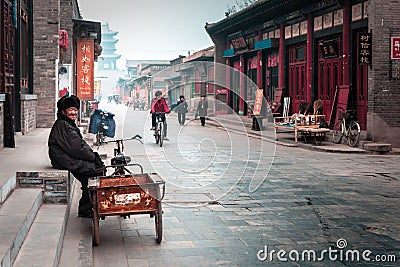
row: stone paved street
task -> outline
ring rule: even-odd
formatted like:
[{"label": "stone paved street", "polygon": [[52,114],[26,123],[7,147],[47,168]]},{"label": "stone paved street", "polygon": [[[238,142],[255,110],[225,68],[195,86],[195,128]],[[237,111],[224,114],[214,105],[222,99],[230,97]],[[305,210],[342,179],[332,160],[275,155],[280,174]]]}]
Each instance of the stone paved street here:
[{"label": "stone paved street", "polygon": [[[107,266],[114,261],[123,266],[326,266],[397,266],[398,263],[372,262],[376,255],[393,256],[400,260],[399,203],[400,181],[399,156],[391,156],[356,154],[326,153],[290,147],[280,146],[249,137],[244,133],[230,133],[212,126],[200,127],[198,121],[191,121],[182,129],[177,124],[176,117],[169,116],[169,142],[165,142],[163,148],[157,147],[149,131],[143,131],[143,125],[137,122],[133,125],[125,122],[124,134],[142,131],[144,135],[144,144],[126,144],[126,152],[132,156],[134,161],[142,164],[146,172],[156,172],[165,179],[167,188],[163,204],[163,242],[159,245],[155,243],[154,219],[146,215],[138,215],[126,220],[107,216],[105,221],[100,221],[100,246],[94,249],[94,266]],[[304,250],[316,252],[317,262],[301,258]],[[361,258],[364,250],[371,250],[370,263]],[[248,190],[251,183],[258,185],[265,174],[267,178],[254,190]],[[360,261],[353,260],[351,252],[360,252]],[[265,261],[258,259],[265,257],[264,249],[272,253],[273,262],[269,254]],[[279,255],[288,261],[278,260],[278,250],[282,250],[287,253]],[[144,121],[144,113],[136,112],[135,116],[142,116]],[[257,169],[257,179],[252,178]],[[298,252],[300,260],[295,261]]]}]

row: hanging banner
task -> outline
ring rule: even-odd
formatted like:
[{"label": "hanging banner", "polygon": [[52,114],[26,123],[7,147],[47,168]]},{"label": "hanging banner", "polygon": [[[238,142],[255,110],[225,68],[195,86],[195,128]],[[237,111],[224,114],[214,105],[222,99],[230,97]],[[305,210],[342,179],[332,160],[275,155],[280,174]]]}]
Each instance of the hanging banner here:
[{"label": "hanging banner", "polygon": [[77,42],[77,96],[82,100],[94,100],[94,39],[78,39]]}]

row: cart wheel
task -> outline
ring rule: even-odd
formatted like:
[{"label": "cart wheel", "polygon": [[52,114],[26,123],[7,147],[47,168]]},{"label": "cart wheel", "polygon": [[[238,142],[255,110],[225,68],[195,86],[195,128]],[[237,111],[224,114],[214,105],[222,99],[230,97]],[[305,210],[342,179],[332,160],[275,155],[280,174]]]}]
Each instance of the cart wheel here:
[{"label": "cart wheel", "polygon": [[160,201],[158,201],[158,209],[156,213],[155,212],[155,217],[156,235],[156,241],[159,245],[161,243],[162,239],[162,206]]}]

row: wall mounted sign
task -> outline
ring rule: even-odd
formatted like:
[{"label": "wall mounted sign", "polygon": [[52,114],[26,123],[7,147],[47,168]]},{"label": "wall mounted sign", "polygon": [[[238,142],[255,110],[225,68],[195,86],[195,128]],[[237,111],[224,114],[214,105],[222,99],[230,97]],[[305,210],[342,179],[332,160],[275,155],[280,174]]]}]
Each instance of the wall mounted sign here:
[{"label": "wall mounted sign", "polygon": [[372,56],[372,37],[370,33],[363,32],[359,32],[358,35],[358,44],[359,42],[358,49],[358,63],[361,65],[367,65],[371,64]]},{"label": "wall mounted sign", "polygon": [[244,38],[241,31],[234,33],[228,36],[228,39],[232,44],[235,50],[235,51],[239,51],[248,49],[248,46],[245,39]]},{"label": "wall mounted sign", "polygon": [[329,40],[331,41],[327,41],[320,43],[321,49],[321,51],[323,58],[334,58],[338,57],[338,45],[337,40]]},{"label": "wall mounted sign", "polygon": [[400,37],[391,37],[391,59],[398,60],[396,59],[400,59]]},{"label": "wall mounted sign", "polygon": [[94,39],[78,39],[77,42],[77,93],[78,97],[82,100],[94,100]]}]

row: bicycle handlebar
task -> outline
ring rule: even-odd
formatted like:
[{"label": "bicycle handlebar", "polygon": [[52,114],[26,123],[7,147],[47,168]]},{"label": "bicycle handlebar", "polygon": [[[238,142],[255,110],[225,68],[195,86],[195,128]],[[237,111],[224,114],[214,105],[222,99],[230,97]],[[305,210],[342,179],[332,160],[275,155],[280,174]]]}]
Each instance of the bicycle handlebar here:
[{"label": "bicycle handlebar", "polygon": [[141,139],[143,138],[140,135],[136,134],[135,136],[128,138],[118,139],[105,141],[102,143],[107,143],[105,144],[109,143],[116,142],[116,143],[129,140],[136,140],[142,143],[143,143]]}]

